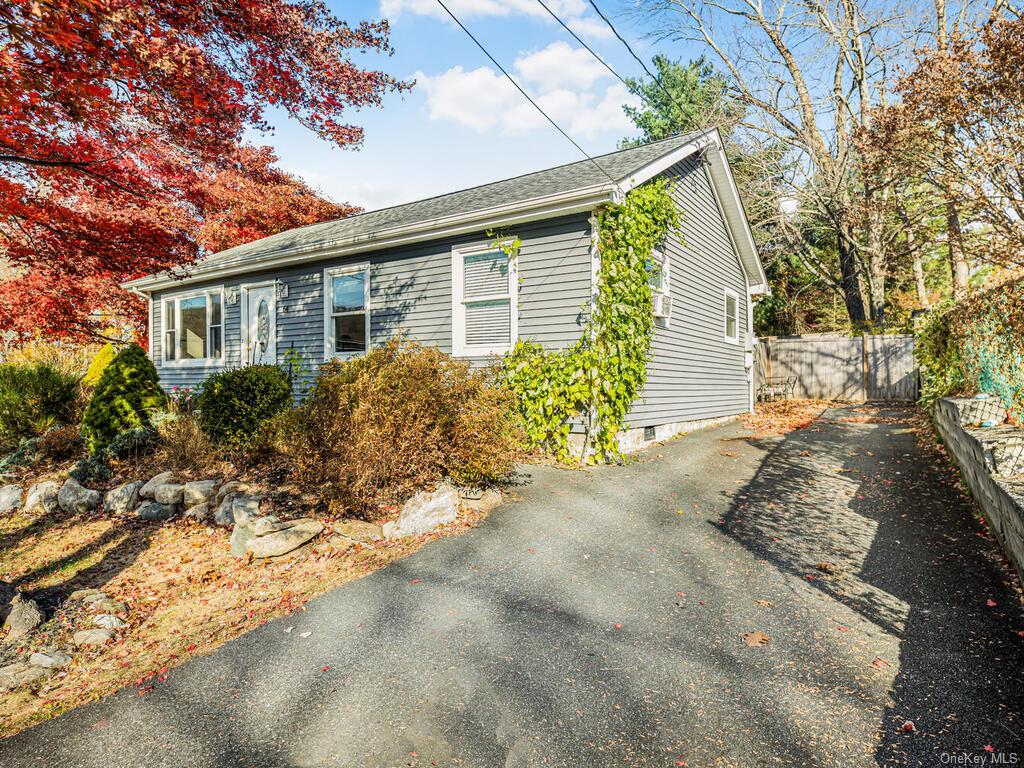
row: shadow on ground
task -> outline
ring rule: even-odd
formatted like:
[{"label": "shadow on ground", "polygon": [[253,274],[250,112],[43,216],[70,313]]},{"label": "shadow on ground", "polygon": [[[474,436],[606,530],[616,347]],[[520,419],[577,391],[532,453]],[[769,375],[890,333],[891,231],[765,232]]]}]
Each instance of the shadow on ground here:
[{"label": "shadow on ground", "polygon": [[[875,626],[899,638],[899,658],[878,662],[898,665],[890,702],[879,723],[880,741],[874,757],[878,765],[941,765],[956,753],[986,757],[986,745],[1024,760],[1024,644],[1016,631],[1024,627],[1016,582],[993,538],[984,534],[973,504],[957,490],[955,474],[941,454],[915,446],[915,422],[930,441],[929,427],[914,409],[861,407],[829,411],[810,428],[791,433],[776,444],[720,522],[721,529],[746,548],[784,572],[805,580],[829,597],[849,607]],[[911,720],[917,732],[901,730]]]}]

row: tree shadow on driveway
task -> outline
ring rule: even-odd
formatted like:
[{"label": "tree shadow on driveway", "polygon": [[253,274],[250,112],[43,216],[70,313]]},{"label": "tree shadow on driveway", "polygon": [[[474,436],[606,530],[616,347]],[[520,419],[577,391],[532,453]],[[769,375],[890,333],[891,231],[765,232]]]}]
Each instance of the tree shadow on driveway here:
[{"label": "tree shadow on driveway", "polygon": [[[865,621],[863,633],[854,627],[869,658],[873,627],[898,639],[899,659],[877,659],[876,668],[896,667],[888,704],[881,716],[875,759],[878,765],[939,765],[955,754],[986,756],[985,746],[1024,758],[1024,643],[1016,632],[1024,628],[1016,580],[993,539],[984,533],[973,504],[957,490],[954,472],[939,452],[918,444],[913,427],[929,428],[914,409],[861,406],[829,411],[809,428],[791,433],[777,442],[719,524],[721,530],[778,570],[804,581],[834,601],[851,609]],[[906,721],[912,721],[915,730],[901,728]]]}]

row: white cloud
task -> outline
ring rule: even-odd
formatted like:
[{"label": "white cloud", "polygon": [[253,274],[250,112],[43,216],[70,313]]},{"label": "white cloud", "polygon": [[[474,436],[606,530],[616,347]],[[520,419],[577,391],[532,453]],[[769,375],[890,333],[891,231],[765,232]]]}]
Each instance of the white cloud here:
[{"label": "white cloud", "polygon": [[[527,16],[546,20],[555,23],[551,17],[536,0],[446,0],[446,4],[460,20],[492,16],[504,17],[515,16]],[[589,6],[582,0],[547,0],[547,6],[584,39],[606,39],[612,37],[612,32],[605,23],[589,12]],[[449,16],[435,0],[381,0],[380,15],[390,18],[405,14],[423,15],[449,20]]]},{"label": "white cloud", "polygon": [[[575,139],[590,139],[603,135],[628,133],[633,126],[622,111],[623,104],[635,105],[640,101],[618,82],[603,87],[599,82],[611,76],[585,51],[557,41],[541,50],[519,56],[513,66],[514,77],[548,115]],[[520,136],[548,126],[547,121],[515,88],[501,73],[487,66],[468,71],[459,65],[437,75],[416,74],[417,83],[425,91],[431,120],[454,122],[482,133],[494,130],[509,136]]]}]

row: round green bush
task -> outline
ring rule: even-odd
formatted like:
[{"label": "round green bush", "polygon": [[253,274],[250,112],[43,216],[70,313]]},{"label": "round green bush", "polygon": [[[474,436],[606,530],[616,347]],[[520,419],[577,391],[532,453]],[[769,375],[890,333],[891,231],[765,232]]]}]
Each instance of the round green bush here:
[{"label": "round green bush", "polygon": [[117,435],[126,431],[151,427],[151,414],[166,405],[166,397],[159,385],[159,378],[155,367],[144,351],[137,345],[132,344],[119,351],[104,370],[94,390],[83,420],[83,436],[90,454],[95,455],[104,450]]},{"label": "round green bush", "polygon": [[80,412],[79,377],[59,370],[45,363],[31,365],[0,364],[0,452],[7,452],[16,447],[22,439],[37,437],[56,425],[75,423]]},{"label": "round green bush", "polygon": [[214,442],[229,448],[244,448],[256,438],[265,423],[291,406],[292,400],[291,386],[287,375],[278,367],[271,365],[254,365],[217,372],[205,380],[199,400],[199,416],[201,427]]}]

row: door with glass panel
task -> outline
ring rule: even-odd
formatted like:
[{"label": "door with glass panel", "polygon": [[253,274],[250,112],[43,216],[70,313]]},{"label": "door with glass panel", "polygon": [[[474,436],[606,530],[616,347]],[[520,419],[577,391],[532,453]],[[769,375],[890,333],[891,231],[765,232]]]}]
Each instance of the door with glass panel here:
[{"label": "door with glass panel", "polygon": [[263,364],[277,364],[276,343],[276,324],[275,289],[273,285],[248,288],[247,315],[247,335],[248,345],[246,362],[256,365]]}]

